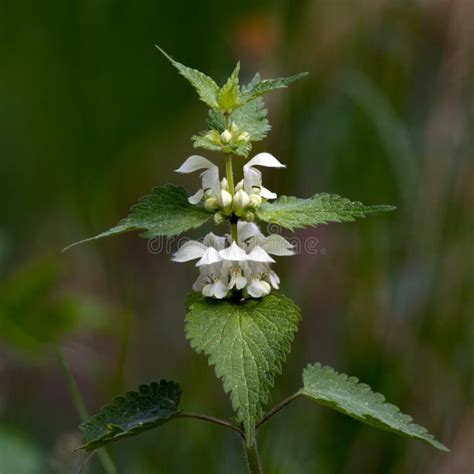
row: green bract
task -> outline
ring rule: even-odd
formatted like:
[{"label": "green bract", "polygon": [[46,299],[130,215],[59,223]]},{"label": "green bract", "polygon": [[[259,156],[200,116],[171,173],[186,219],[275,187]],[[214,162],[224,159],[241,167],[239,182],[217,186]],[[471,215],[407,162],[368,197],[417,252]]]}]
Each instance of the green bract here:
[{"label": "green bract", "polygon": [[84,442],[83,449],[92,450],[123,438],[132,436],[159,426],[179,413],[178,409],[181,393],[180,386],[171,381],[162,380],[158,383],[154,382],[149,385],[141,385],[138,392],[128,392],[122,397],[115,398],[112,404],[103,407],[99,413],[93,416],[79,427],[84,434]]},{"label": "green bract", "polygon": [[313,400],[375,427],[390,431],[405,436],[422,440],[443,451],[450,451],[444,445],[439,442],[424,428],[412,422],[412,417],[402,413],[396,406],[386,403],[383,395],[373,392],[368,385],[359,382],[357,378],[338,373],[331,368],[317,363],[306,368],[303,373],[304,386],[299,393]]},{"label": "green bract", "polygon": [[234,301],[217,301],[194,294],[188,299],[188,312],[186,318],[186,334],[192,347],[199,353],[203,352],[209,356],[209,363],[215,367],[217,377],[222,378],[225,392],[230,392],[233,407],[245,428],[248,444],[253,442],[256,421],[262,414],[262,406],[268,401],[269,391],[273,385],[275,376],[281,372],[282,364],[291,350],[291,346],[300,318],[300,309],[288,298],[275,292],[260,300]]}]

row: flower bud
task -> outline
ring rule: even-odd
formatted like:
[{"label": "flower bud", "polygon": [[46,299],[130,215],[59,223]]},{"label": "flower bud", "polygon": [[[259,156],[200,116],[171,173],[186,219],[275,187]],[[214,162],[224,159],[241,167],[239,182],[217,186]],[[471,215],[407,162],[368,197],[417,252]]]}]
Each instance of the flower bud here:
[{"label": "flower bud", "polygon": [[234,203],[236,210],[238,210],[245,209],[249,204],[249,200],[250,202],[249,196],[245,191],[241,189],[241,190],[237,191],[234,196]]},{"label": "flower bud", "polygon": [[230,127],[230,131],[234,133],[238,130],[238,126],[236,125],[235,121],[232,121],[232,123]]},{"label": "flower bud", "polygon": [[224,189],[228,191],[228,182],[226,178],[224,178],[226,177],[222,178],[220,185],[221,183],[221,189]]},{"label": "flower bud", "polygon": [[227,191],[223,189],[218,193],[217,198],[218,205],[224,208],[230,206],[232,202],[232,198],[231,194]]},{"label": "flower bud", "polygon": [[255,214],[253,212],[249,211],[244,214],[243,219],[248,222],[253,222],[255,219]]},{"label": "flower bud", "polygon": [[250,134],[247,132],[242,132],[238,137],[238,141],[242,141],[247,142],[250,140]]},{"label": "flower bud", "polygon": [[204,198],[205,200],[210,198],[213,197],[213,191],[211,189],[207,189],[204,193]]},{"label": "flower bud", "polygon": [[249,197],[249,206],[253,208],[257,208],[261,206],[262,200],[261,196],[257,194],[251,194]]},{"label": "flower bud", "polygon": [[207,199],[206,200],[204,204],[205,209],[209,211],[217,210],[219,208],[219,204],[216,198],[215,197],[211,197]]},{"label": "flower bud", "polygon": [[231,139],[232,139],[232,135],[230,131],[226,129],[221,133],[220,138],[222,142],[222,143],[226,144],[230,143]]},{"label": "flower bud", "polygon": [[235,191],[237,192],[243,189],[244,187],[244,181],[242,180],[240,181],[239,181],[235,187]]},{"label": "flower bud", "polygon": [[212,142],[216,144],[219,144],[220,142],[220,135],[218,131],[216,130],[211,130],[204,136]]},{"label": "flower bud", "polygon": [[219,212],[218,212],[214,214],[213,219],[215,224],[218,225],[224,222],[225,219],[223,215]]}]

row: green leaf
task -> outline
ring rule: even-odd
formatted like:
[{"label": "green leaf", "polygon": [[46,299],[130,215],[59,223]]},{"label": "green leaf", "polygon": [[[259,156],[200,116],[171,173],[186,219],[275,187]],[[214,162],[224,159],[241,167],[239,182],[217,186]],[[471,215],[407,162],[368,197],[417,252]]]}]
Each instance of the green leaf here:
[{"label": "green leaf", "polygon": [[117,225],[106,231],[93,237],[85,239],[67,246],[63,252],[79,244],[135,230],[145,230],[140,236],[149,239],[160,236],[170,236],[177,235],[187,230],[198,227],[206,222],[212,214],[199,205],[193,205],[188,202],[188,193],[184,188],[173,185],[165,185],[154,189],[153,194],[142,197],[137,204],[132,207],[130,215],[120,221]]},{"label": "green leaf", "polygon": [[239,84],[239,79],[238,75],[240,70],[240,62],[238,62],[234,70],[228,80],[226,84],[220,89],[218,96],[218,104],[219,108],[223,111],[230,111],[238,106]]},{"label": "green leaf", "polygon": [[242,102],[246,102],[255,98],[263,95],[276,89],[289,87],[288,86],[292,83],[308,74],[307,72],[303,72],[292,76],[265,80],[261,81],[256,81],[255,79],[251,82],[251,86],[243,93],[241,98]]},{"label": "green leaf", "polygon": [[282,196],[272,203],[265,203],[258,209],[257,214],[258,218],[266,222],[274,223],[291,230],[308,226],[314,226],[331,222],[349,222],[353,221],[357,218],[362,218],[372,214],[394,210],[395,207],[387,205],[366,206],[359,202],[353,202],[346,198],[343,198],[337,195],[318,194],[308,199],[302,199],[294,197]]},{"label": "green leaf", "polygon": [[250,135],[250,141],[258,141],[263,139],[267,134],[271,127],[267,119],[267,111],[264,105],[263,99],[260,97],[248,102],[244,105],[236,110],[232,115],[232,119],[236,124],[241,132],[247,131]]},{"label": "green leaf", "polygon": [[282,363],[290,351],[292,342],[300,319],[300,310],[291,300],[278,293],[273,293],[261,299],[244,301],[218,300],[203,297],[199,294],[192,294],[188,301],[188,313],[186,317],[186,333],[192,347],[199,353],[203,352],[209,356],[209,364],[214,365],[217,377],[222,378],[225,392],[230,394],[233,407],[247,434],[247,440],[250,444],[254,439],[256,421],[262,414],[262,405],[268,401],[269,390],[273,385],[275,376],[281,372]]},{"label": "green leaf", "polygon": [[304,388],[298,392],[312,400],[334,409],[372,426],[393,432],[397,434],[425,441],[434,447],[443,451],[449,451],[449,449],[435,439],[425,428],[413,423],[411,417],[400,412],[396,406],[385,402],[384,396],[378,393],[372,392],[369,386],[359,382],[357,378],[338,373],[329,367],[317,363],[307,367],[303,373]]},{"label": "green leaf", "polygon": [[122,397],[118,397],[113,400],[113,404],[103,407],[98,413],[79,426],[84,436],[84,444],[82,448],[89,451],[121,439],[135,435],[154,428],[170,420],[179,413],[178,409],[181,393],[179,385],[171,381],[162,380],[158,383],[154,382],[149,385],[141,385],[138,392],[128,392]]},{"label": "green leaf", "polygon": [[218,101],[219,88],[213,79],[198,70],[188,67],[176,61],[161,48],[159,46],[155,45],[158,50],[167,58],[180,73],[183,76],[192,84],[198,93],[201,100],[212,108],[218,108]]}]

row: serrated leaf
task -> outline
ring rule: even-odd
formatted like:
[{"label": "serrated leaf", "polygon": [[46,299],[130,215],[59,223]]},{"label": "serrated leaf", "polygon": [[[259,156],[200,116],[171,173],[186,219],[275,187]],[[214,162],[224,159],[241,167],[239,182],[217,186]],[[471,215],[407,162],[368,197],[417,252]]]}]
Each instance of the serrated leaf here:
[{"label": "serrated leaf", "polygon": [[289,87],[288,86],[292,83],[308,74],[307,72],[303,72],[292,76],[265,80],[261,81],[257,81],[253,80],[250,87],[242,94],[241,101],[245,103],[246,102],[255,98],[263,95],[276,89]]},{"label": "serrated leaf", "polygon": [[85,239],[67,246],[63,252],[79,244],[135,230],[145,230],[140,236],[149,239],[160,236],[170,236],[177,235],[187,230],[198,227],[203,224],[210,218],[211,214],[199,205],[193,205],[188,202],[188,192],[183,188],[172,184],[154,188],[152,194],[142,197],[137,204],[132,207],[130,215],[122,220],[115,226],[108,230],[93,237]]},{"label": "serrated leaf", "polygon": [[82,448],[89,451],[124,438],[129,437],[154,428],[170,420],[179,413],[178,409],[181,393],[179,385],[171,381],[162,380],[158,383],[154,382],[149,385],[140,385],[138,392],[128,392],[122,397],[115,398],[112,404],[102,408],[99,413],[93,416],[79,427],[84,436],[84,444]]},{"label": "serrated leaf", "polygon": [[183,76],[191,83],[198,93],[200,99],[212,108],[218,108],[218,101],[219,87],[212,78],[197,70],[186,66],[180,63],[167,54],[163,49],[156,45],[154,46],[165,56],[180,73]]},{"label": "serrated leaf", "polygon": [[209,356],[209,364],[214,366],[217,377],[222,378],[225,392],[230,394],[233,407],[247,434],[247,442],[252,443],[255,432],[255,423],[262,413],[262,406],[267,402],[270,389],[273,385],[275,376],[281,372],[281,366],[291,348],[291,344],[300,319],[300,309],[289,299],[277,293],[273,293],[261,299],[242,302],[227,300],[213,300],[194,293],[188,302],[188,312],[186,318],[186,334],[192,347],[199,353],[203,352]]},{"label": "serrated leaf", "polygon": [[368,385],[359,382],[357,378],[338,373],[330,367],[317,363],[307,367],[303,373],[303,379],[304,387],[298,392],[312,400],[334,409],[372,426],[393,432],[402,435],[424,441],[436,448],[446,452],[450,450],[439,442],[424,428],[412,422],[412,418],[405,414],[401,413],[398,407],[385,402],[384,396],[379,393],[373,392]]},{"label": "serrated leaf", "polygon": [[271,127],[267,119],[267,111],[264,105],[263,99],[260,97],[248,102],[240,108],[236,109],[232,115],[232,119],[236,124],[241,132],[247,131],[250,135],[250,141],[258,141],[263,139],[267,134]]},{"label": "serrated leaf", "polygon": [[307,199],[302,199],[294,197],[282,196],[272,203],[265,203],[258,209],[257,214],[258,218],[266,222],[274,223],[291,230],[308,226],[314,226],[331,222],[349,222],[353,221],[357,218],[365,218],[367,215],[394,210],[395,207],[387,205],[366,206],[359,202],[354,202],[336,195],[322,194],[317,194],[312,197]]},{"label": "serrated leaf", "polygon": [[238,62],[234,70],[225,85],[220,89],[218,96],[218,105],[221,111],[231,111],[240,104],[238,104],[239,86],[239,79],[238,75],[240,70],[240,62]]}]

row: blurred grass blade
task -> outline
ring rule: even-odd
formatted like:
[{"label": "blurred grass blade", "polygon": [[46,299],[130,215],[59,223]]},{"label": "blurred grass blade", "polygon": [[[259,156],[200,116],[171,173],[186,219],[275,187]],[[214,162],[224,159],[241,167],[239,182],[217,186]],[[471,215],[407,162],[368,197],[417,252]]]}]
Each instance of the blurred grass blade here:
[{"label": "blurred grass blade", "polygon": [[[89,417],[88,412],[75,379],[66,360],[63,352],[61,348],[58,344],[55,344],[56,353],[60,364],[64,372],[66,379],[70,395],[74,405],[82,422],[86,421]],[[107,474],[117,474],[118,472],[110,455],[105,449],[100,449],[98,452],[99,459],[104,469]]]}]

